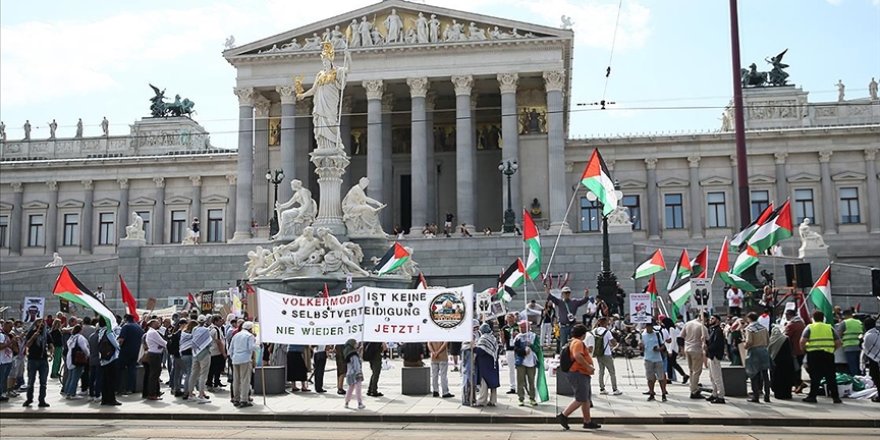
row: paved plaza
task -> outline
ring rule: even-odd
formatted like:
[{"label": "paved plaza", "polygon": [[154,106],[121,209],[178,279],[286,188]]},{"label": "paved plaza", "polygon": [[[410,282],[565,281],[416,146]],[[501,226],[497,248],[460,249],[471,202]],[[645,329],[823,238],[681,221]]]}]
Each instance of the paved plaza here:
[{"label": "paved plaza", "polygon": [[[346,421],[424,423],[515,423],[538,424],[555,423],[554,416],[573,399],[555,394],[555,378],[549,377],[550,400],[535,406],[518,407],[516,395],[507,395],[507,367],[501,371],[502,386],[499,390],[499,405],[494,408],[474,408],[461,405],[460,373],[449,372],[451,392],[457,396],[450,399],[400,395],[401,363],[399,359],[391,362],[393,368],[382,372],[379,389],[386,396],[379,398],[365,397],[366,410],[344,409],[342,396],[336,395],[332,380],[336,371],[326,371],[327,394],[318,394],[314,392],[267,396],[265,406],[261,395],[254,396],[254,407],[237,410],[229,401],[229,393],[211,393],[211,402],[207,404],[187,403],[170,395],[167,389],[163,400],[154,402],[143,401],[138,394],[118,397],[123,406],[108,408],[82,400],[63,400],[60,395],[60,383],[56,380],[51,381],[47,400],[51,405],[49,409],[21,408],[22,396],[0,406],[3,418],[152,419],[278,421]],[[726,405],[713,405],[701,400],[689,399],[688,387],[680,384],[669,385],[669,402],[647,402],[643,393],[646,389],[641,358],[631,360],[632,374],[628,373],[626,360],[617,357],[616,364],[619,388],[624,394],[616,396],[598,394],[597,375],[593,380],[594,417],[601,423],[608,425],[683,424],[852,427],[880,428],[880,405],[866,400],[844,399],[843,405],[833,405],[830,400],[821,398],[818,405],[803,403],[797,395],[794,400],[755,404],[746,402],[744,398],[728,397]],[[709,383],[708,373],[704,371],[702,379],[704,385]]]}]

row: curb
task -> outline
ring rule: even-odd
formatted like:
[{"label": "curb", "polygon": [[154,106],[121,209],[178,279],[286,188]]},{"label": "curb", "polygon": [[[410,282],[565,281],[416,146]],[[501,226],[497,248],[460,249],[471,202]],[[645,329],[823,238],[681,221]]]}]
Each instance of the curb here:
[{"label": "curb", "polygon": [[[92,419],[111,420],[142,419],[143,420],[218,421],[325,422],[398,423],[425,423],[442,424],[451,423],[480,424],[557,424],[556,417],[530,416],[488,416],[413,414],[370,414],[366,415],[325,413],[307,414],[284,413],[280,414],[242,413],[237,414],[197,413],[182,413],[176,414],[136,412],[132,413],[110,412],[53,412],[37,411],[15,412],[3,411],[3,419],[53,419],[86,420]],[[880,428],[880,419],[856,419],[812,418],[808,419],[776,418],[737,418],[676,416],[659,417],[595,417],[596,422],[612,425],[709,425],[754,426],[848,428]]]}]

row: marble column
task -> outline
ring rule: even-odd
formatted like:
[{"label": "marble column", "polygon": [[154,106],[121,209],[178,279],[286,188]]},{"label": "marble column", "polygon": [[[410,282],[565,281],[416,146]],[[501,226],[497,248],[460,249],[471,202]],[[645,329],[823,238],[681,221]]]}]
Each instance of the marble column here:
[{"label": "marble column", "polygon": [[411,218],[411,234],[416,234],[422,231],[427,220],[428,198],[428,187],[427,148],[426,99],[429,83],[426,77],[406,79],[410,89],[411,97]]},{"label": "marble column", "polygon": [[119,200],[119,206],[117,212],[117,219],[116,223],[117,229],[117,242],[126,237],[125,227],[127,226],[130,218],[129,205],[130,193],[129,186],[129,180],[126,178],[120,178],[116,180],[120,187]]},{"label": "marble column", "polygon": [[[340,138],[345,150],[347,156],[351,158],[353,154],[351,142],[351,125],[352,97],[350,96],[345,96],[342,100],[342,105],[341,107],[342,113],[340,121]],[[342,177],[342,191],[344,195],[352,187],[352,179],[350,167],[345,169],[345,171]]]},{"label": "marble column", "polygon": [[154,177],[153,180],[156,186],[154,199],[156,200],[155,209],[153,213],[153,222],[152,244],[163,244],[166,242],[165,237],[165,220],[166,216],[165,209],[165,177]]},{"label": "marble column", "polygon": [[457,224],[465,223],[468,227],[473,228],[475,219],[474,210],[474,190],[473,159],[473,130],[471,118],[471,101],[470,97],[473,85],[473,77],[468,75],[464,76],[451,76],[454,87],[456,98],[456,215]]},{"label": "marble column", "polygon": [[564,155],[564,149],[565,139],[563,110],[564,112],[563,91],[565,84],[565,73],[561,71],[548,71],[543,73],[547,95],[548,160],[549,192],[549,214],[551,229],[557,231],[561,228],[564,232],[570,232],[565,216],[568,201],[567,196],[568,192],[565,180]]},{"label": "marble column", "polygon": [[23,186],[21,182],[12,182],[11,185],[13,192],[13,211],[10,217],[10,227],[9,234],[10,254],[21,255],[23,242],[26,238],[22,232],[22,226],[25,222],[23,204]]},{"label": "marble column", "polygon": [[878,182],[878,174],[876,164],[876,159],[879,148],[869,148],[863,151],[866,163],[866,173],[867,195],[866,202],[868,209],[868,219],[869,231],[872,233],[880,233],[880,195],[878,189],[880,182]]},{"label": "marble column", "polygon": [[270,101],[259,95],[255,103],[253,181],[254,217],[259,225],[269,225],[269,207],[272,203],[270,191],[274,189],[264,177],[267,170],[270,169],[268,144],[269,140],[268,132],[269,128]]},{"label": "marble column", "polygon": [[782,152],[774,153],[775,165],[776,193],[775,206],[780,206],[789,196],[787,182],[786,168],[785,163],[788,153]]},{"label": "marble column", "polygon": [[392,115],[394,99],[394,95],[386,91],[382,98],[382,148],[383,170],[383,198],[380,200],[388,206],[380,212],[382,219],[383,229],[387,231],[392,230],[394,221],[393,214],[399,210],[397,200],[394,199],[394,178],[392,140],[392,128],[393,120]]},{"label": "marble column", "polygon": [[[502,157],[504,161],[519,162],[517,106],[516,95],[518,80],[518,73],[499,73],[497,77],[501,95]],[[520,174],[516,173],[511,177],[510,190],[513,211],[519,218],[522,208],[525,206],[521,198]],[[503,196],[506,200],[508,188],[507,178],[502,178],[503,186]],[[502,212],[508,207],[502,202]]]},{"label": "marble column", "polygon": [[[739,189],[737,169],[737,157],[735,153],[729,156],[730,161],[733,185],[732,192],[732,198],[734,202],[731,205],[733,216],[736,220],[737,224],[740,220],[739,195]],[[739,231],[749,225],[738,225]],[[737,229],[735,226],[733,229]]]},{"label": "marble column", "polygon": [[[253,165],[254,161],[253,138],[254,123],[253,119],[255,92],[253,88],[235,88],[234,90],[239,100],[239,125],[236,202],[234,241],[252,238],[251,227],[253,200]],[[154,238],[158,237],[161,243],[165,231],[160,230],[158,235],[154,233]],[[157,218],[156,227],[160,223]],[[164,220],[164,213],[160,217]]]},{"label": "marble column", "polygon": [[427,94],[425,102],[426,114],[426,121],[427,153],[426,158],[427,180],[427,192],[426,196],[427,202],[427,217],[426,221],[430,223],[437,223],[437,191],[436,189],[437,173],[435,157],[434,118],[434,114],[436,106],[436,95],[429,91]]},{"label": "marble column", "polygon": [[369,185],[367,189],[367,195],[384,203],[389,202],[383,199],[383,185],[384,181],[382,137],[382,105],[381,101],[384,90],[382,80],[365,80],[362,84],[366,91],[367,101],[367,176],[369,180]]},{"label": "marble column", "polygon": [[284,85],[282,86],[276,86],[276,91],[279,93],[281,101],[281,122],[280,145],[280,154],[281,168],[284,173],[284,177],[279,187],[279,198],[284,201],[289,200],[292,195],[292,190],[290,186],[291,181],[295,177],[295,166],[296,160],[294,149],[295,138],[294,133],[295,124],[294,119],[296,115],[296,104],[295,91],[293,85]]},{"label": "marble column", "polygon": [[200,229],[199,233],[200,241],[203,242],[202,238],[207,227],[207,218],[204,218],[201,212],[202,180],[201,176],[196,175],[188,177],[193,184],[191,196],[192,200],[190,218],[199,218],[200,222]]},{"label": "marble column", "polygon": [[58,219],[57,207],[58,201],[58,190],[57,181],[53,180],[46,181],[49,191],[49,195],[48,206],[45,225],[45,243],[47,255],[57,251]]},{"label": "marble column", "polygon": [[237,178],[237,174],[227,174],[226,178],[228,182],[228,189],[227,194],[228,200],[226,210],[224,217],[224,229],[225,241],[230,241],[234,235],[235,231],[235,221],[234,221],[236,210]]},{"label": "marble column", "polygon": [[701,159],[699,155],[692,155],[687,158],[689,163],[689,191],[691,218],[690,232],[691,238],[702,238],[704,229],[703,215],[702,214],[705,210],[699,178],[699,164]]},{"label": "marble column", "polygon": [[81,180],[84,190],[83,203],[84,201],[81,229],[81,249],[84,254],[91,254],[93,249],[93,222],[94,210],[93,206],[94,198],[94,192],[93,181],[89,179]]},{"label": "marble column", "polygon": [[298,179],[302,182],[304,187],[311,188],[311,183],[313,179],[313,175],[310,171],[309,155],[313,138],[313,133],[311,129],[311,97],[297,102],[295,106],[294,135],[294,178]]},{"label": "marble column", "polygon": [[643,220],[647,217],[647,224],[648,238],[657,240],[660,236],[659,210],[658,209],[659,199],[657,187],[657,181],[656,166],[659,159],[652,157],[645,159],[647,173],[646,180],[646,198],[645,202],[646,214],[641,215]]},{"label": "marble column", "polygon": [[835,215],[836,198],[831,177],[830,162],[833,151],[820,151],[819,154],[821,181],[821,200],[823,216],[822,220],[823,232],[826,234],[836,234],[838,220]]}]

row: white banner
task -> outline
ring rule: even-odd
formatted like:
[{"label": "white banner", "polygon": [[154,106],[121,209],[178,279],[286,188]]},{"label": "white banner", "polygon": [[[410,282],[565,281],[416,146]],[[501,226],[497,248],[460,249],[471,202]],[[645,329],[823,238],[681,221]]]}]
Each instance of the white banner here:
[{"label": "white banner", "polygon": [[636,293],[632,293],[628,295],[630,303],[630,322],[634,324],[650,324],[652,320],[652,316],[653,312],[650,294]]},{"label": "white banner", "polygon": [[470,340],[471,322],[473,318],[473,286],[422,290],[416,289],[386,289],[363,287],[347,294],[322,298],[289,295],[257,288],[262,342],[294,344],[344,344],[349,338],[361,341],[390,342],[461,341]]},{"label": "white banner", "polygon": [[22,322],[33,322],[45,316],[45,298],[41,297],[25,297],[22,309]]}]

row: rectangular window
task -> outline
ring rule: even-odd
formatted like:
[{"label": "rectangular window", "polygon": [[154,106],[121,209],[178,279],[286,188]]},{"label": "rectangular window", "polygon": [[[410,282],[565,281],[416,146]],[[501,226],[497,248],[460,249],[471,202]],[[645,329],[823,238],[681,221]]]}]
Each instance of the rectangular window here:
[{"label": "rectangular window", "polygon": [[28,240],[27,242],[29,247],[37,247],[44,246],[44,216],[41,214],[37,214],[33,215],[29,215],[28,228]]},{"label": "rectangular window", "polygon": [[151,226],[151,211],[136,211],[137,215],[143,219],[143,229],[145,233],[145,239],[147,243],[151,243],[151,231],[152,233]]},{"label": "rectangular window", "polygon": [[210,209],[207,211],[208,217],[208,221],[207,242],[224,242],[223,223],[223,209]]},{"label": "rectangular window", "polygon": [[171,243],[180,243],[185,235],[186,229],[186,219],[187,221],[186,211],[180,210],[171,211],[171,230],[170,239]]},{"label": "rectangular window", "polygon": [[62,243],[63,246],[78,246],[80,241],[79,214],[74,213],[70,214],[64,214],[63,238]]},{"label": "rectangular window", "polygon": [[7,233],[9,228],[9,216],[5,215],[0,216],[0,248],[4,248],[8,247],[9,242],[7,237]]},{"label": "rectangular window", "polygon": [[683,199],[682,194],[678,193],[673,194],[667,194],[664,196],[665,208],[665,225],[666,229],[684,229],[683,216]]},{"label": "rectangular window", "polygon": [[622,205],[628,209],[633,230],[641,230],[640,215],[640,199],[638,195],[624,195],[622,199]]},{"label": "rectangular window", "polygon": [[115,213],[99,213],[99,230],[98,245],[111,245],[115,244]]},{"label": "rectangular window", "polygon": [[815,224],[813,190],[811,189],[795,189],[794,198],[796,222],[799,225],[805,218],[809,218],[811,222]]},{"label": "rectangular window", "polygon": [[599,226],[601,222],[600,214],[597,203],[595,201],[591,201],[585,197],[581,197],[581,231],[588,232],[592,232],[599,231]]},{"label": "rectangular window", "polygon": [[709,192],[707,195],[707,206],[708,210],[707,215],[708,223],[708,227],[713,228],[720,228],[727,227],[726,211],[725,196],[725,192]]},{"label": "rectangular window", "polygon": [[855,187],[846,187],[840,189],[840,196],[839,207],[842,224],[855,224],[860,223],[860,213],[858,195],[858,189]]},{"label": "rectangular window", "polygon": [[758,218],[762,212],[766,209],[769,204],[769,191],[765,190],[755,190],[751,192],[751,217],[753,220]]}]

